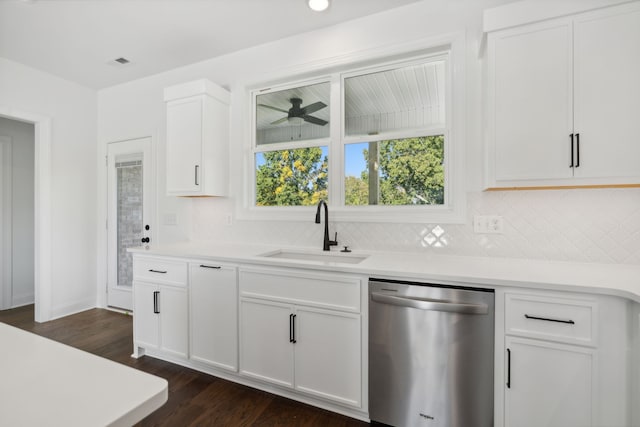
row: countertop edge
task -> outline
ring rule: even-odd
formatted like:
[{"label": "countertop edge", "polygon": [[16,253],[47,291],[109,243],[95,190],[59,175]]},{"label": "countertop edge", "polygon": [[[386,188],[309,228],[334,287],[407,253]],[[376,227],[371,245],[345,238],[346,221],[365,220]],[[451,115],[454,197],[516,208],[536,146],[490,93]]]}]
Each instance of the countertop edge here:
[{"label": "countertop edge", "polygon": [[[275,259],[259,256],[265,253],[284,248],[279,246],[230,244],[206,245],[200,243],[184,242],[176,244],[147,248],[141,247],[127,249],[130,253],[143,256],[177,258],[188,260],[201,260],[277,268],[294,268],[411,281],[435,281],[446,284],[451,283],[494,288],[507,287],[554,291],[566,291],[619,297],[640,303],[640,265],[581,263],[510,258],[469,257],[465,256],[424,254],[412,252],[356,251],[352,253],[369,255],[367,259],[357,264],[347,264],[332,262],[318,262],[284,259]],[[285,247],[289,250],[314,250],[307,248]]]}]

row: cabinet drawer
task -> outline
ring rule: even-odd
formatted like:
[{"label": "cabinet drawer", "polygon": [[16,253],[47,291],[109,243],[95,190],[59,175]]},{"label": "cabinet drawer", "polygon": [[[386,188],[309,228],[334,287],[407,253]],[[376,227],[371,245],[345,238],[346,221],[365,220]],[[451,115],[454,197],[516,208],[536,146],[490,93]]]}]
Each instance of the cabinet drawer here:
[{"label": "cabinet drawer", "polygon": [[505,326],[507,334],[525,336],[561,342],[595,346],[597,342],[597,305],[595,301],[559,297],[517,294],[505,294]]},{"label": "cabinet drawer", "polygon": [[339,275],[276,270],[248,269],[241,269],[239,274],[240,296],[265,299],[320,307],[353,312],[360,312],[361,288],[361,279],[356,277],[338,276]]},{"label": "cabinet drawer", "polygon": [[167,259],[139,257],[134,257],[133,267],[134,273],[134,280],[138,280],[180,286],[186,286],[187,280],[187,263],[182,261]]}]

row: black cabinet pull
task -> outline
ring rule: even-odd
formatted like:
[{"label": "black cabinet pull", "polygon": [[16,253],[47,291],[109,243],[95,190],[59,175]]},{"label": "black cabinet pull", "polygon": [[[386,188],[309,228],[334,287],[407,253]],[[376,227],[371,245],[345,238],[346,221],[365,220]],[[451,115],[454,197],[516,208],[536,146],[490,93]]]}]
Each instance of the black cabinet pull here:
[{"label": "black cabinet pull", "polygon": [[154,302],[153,300],[154,306],[154,313],[156,314],[160,314],[158,302],[159,291],[154,291],[153,294]]},{"label": "black cabinet pull", "polygon": [[562,319],[534,316],[526,314],[523,316],[528,319],[529,319],[554,322],[560,323],[571,324],[575,324],[574,320],[568,319]]},{"label": "black cabinet pull", "polygon": [[195,180],[195,185],[199,185],[198,178],[198,173],[199,165],[195,165],[194,172],[195,170],[195,177],[194,182]]},{"label": "black cabinet pull", "polygon": [[570,140],[571,158],[571,162],[569,167],[572,168],[574,167],[574,133],[570,134]]},{"label": "black cabinet pull", "polygon": [[149,269],[148,271],[150,272],[162,274],[166,274],[168,272],[165,270],[166,271],[160,270]]},{"label": "black cabinet pull", "polygon": [[580,138],[579,133],[576,133],[576,164],[575,168],[580,167]]},{"label": "black cabinet pull", "polygon": [[204,268],[215,269],[221,269],[221,266],[212,266],[202,264],[198,267]]},{"label": "black cabinet pull", "polygon": [[295,327],[296,317],[298,315],[293,314],[292,317],[292,338],[293,338],[291,342],[295,344],[297,342],[296,337]]},{"label": "black cabinet pull", "polygon": [[294,342],[293,335],[293,314],[290,314],[289,319],[289,333],[290,343]]},{"label": "black cabinet pull", "polygon": [[507,348],[507,379],[506,384],[507,388],[511,388],[511,350]]}]

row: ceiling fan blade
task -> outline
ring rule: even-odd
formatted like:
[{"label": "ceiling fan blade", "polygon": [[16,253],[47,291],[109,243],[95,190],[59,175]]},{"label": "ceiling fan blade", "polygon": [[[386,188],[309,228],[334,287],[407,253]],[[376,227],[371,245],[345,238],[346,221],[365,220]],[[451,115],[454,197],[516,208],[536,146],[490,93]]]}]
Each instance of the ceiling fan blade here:
[{"label": "ceiling fan blade", "polygon": [[306,114],[310,114],[315,112],[326,107],[327,106],[325,103],[321,102],[316,102],[314,103],[309,105],[303,108],[302,109],[303,113]]},{"label": "ceiling fan blade", "polygon": [[314,124],[323,126],[327,124],[329,122],[328,121],[312,116],[308,115],[304,115],[301,117],[305,120],[304,121]]},{"label": "ceiling fan blade", "polygon": [[275,125],[280,124],[288,120],[288,117],[284,117],[282,118],[277,120],[271,123],[271,125]]},{"label": "ceiling fan blade", "polygon": [[258,106],[271,109],[274,110],[285,113],[288,113],[288,110],[284,110],[279,108],[264,104],[257,104]]}]

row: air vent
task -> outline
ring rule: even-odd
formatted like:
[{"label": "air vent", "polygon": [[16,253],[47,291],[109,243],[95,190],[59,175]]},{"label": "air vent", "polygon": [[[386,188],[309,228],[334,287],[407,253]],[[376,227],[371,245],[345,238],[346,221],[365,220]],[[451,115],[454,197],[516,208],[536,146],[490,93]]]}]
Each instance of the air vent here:
[{"label": "air vent", "polygon": [[123,57],[121,57],[114,60],[114,62],[116,62],[122,65],[125,65],[131,62],[127,59]]}]

